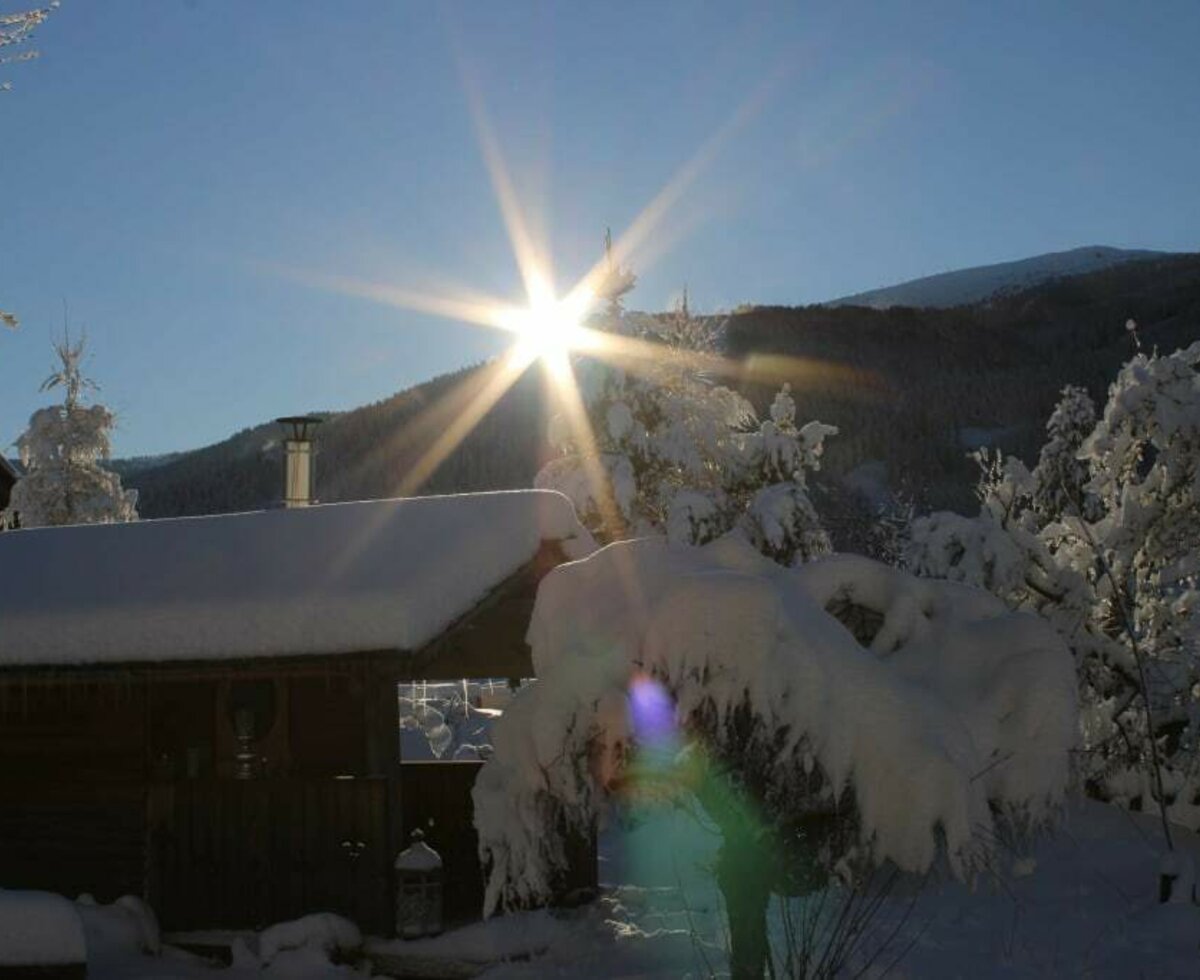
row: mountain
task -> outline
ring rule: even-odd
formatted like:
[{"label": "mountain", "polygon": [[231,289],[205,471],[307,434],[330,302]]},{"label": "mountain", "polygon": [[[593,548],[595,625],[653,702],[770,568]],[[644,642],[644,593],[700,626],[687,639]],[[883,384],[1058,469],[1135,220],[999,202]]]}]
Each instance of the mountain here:
[{"label": "mountain", "polygon": [[1028,289],[1053,279],[1094,272],[1126,262],[1168,257],[1171,253],[1141,250],[1126,250],[1103,246],[1087,246],[1066,251],[1049,253],[1015,261],[968,268],[925,277],[832,300],[827,306],[858,306],[881,309],[897,306],[924,308],[943,308],[976,303],[996,296]]},{"label": "mountain", "polygon": [[[1084,385],[1098,402],[1134,346],[1124,324],[1133,317],[1143,347],[1170,351],[1200,338],[1200,253],[1129,261],[1086,274],[1053,278],[1032,288],[953,308],[828,306],[747,308],[727,318],[721,331],[723,352],[739,366],[736,384],[763,413],[780,382],[791,381],[800,419],[816,419],[839,426],[840,434],[827,442],[822,493],[850,486],[877,502],[897,490],[921,507],[971,509],[977,470],[966,452],[986,443],[1033,462],[1044,437],[1044,424],[1064,384]],[[538,372],[529,371],[428,478],[408,487],[413,469],[459,415],[466,401],[486,384],[485,364],[432,380],[382,401],[330,417],[317,434],[317,494],[324,501],[366,499],[410,492],[440,493],[527,487],[551,450],[545,438],[551,413]],[[139,489],[139,511],[145,518],[269,507],[280,498],[282,479],[278,426],[268,422],[204,449],[176,455],[157,466],[115,464],[126,485]],[[839,516],[824,508],[830,521],[861,521],[862,513]]]},{"label": "mountain", "polygon": [[[316,432],[316,494],[324,502],[385,498],[407,492],[445,493],[528,487],[550,450],[545,441],[548,421],[539,374],[528,371],[427,478],[411,489],[405,485],[413,470],[434,448],[472,395],[481,388],[490,367],[483,365],[441,376],[373,404],[340,413],[315,412],[326,419]],[[158,465],[149,465],[145,459],[115,460],[109,465],[120,474],[124,485],[139,490],[138,511],[142,517],[184,516],[259,509],[275,505],[281,498],[283,461],[280,426],[270,421],[242,431],[221,442],[194,451],[172,454]]]}]

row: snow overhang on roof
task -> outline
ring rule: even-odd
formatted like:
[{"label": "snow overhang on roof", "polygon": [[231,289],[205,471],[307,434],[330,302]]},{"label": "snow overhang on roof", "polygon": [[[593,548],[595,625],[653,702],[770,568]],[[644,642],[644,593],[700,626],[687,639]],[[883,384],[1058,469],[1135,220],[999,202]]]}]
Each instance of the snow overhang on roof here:
[{"label": "snow overhang on roof", "polygon": [[338,504],[218,516],[10,531],[0,535],[0,667],[237,658],[420,649],[535,556],[545,542],[560,542],[567,557],[581,557],[595,547],[566,497],[549,491],[518,491]]}]

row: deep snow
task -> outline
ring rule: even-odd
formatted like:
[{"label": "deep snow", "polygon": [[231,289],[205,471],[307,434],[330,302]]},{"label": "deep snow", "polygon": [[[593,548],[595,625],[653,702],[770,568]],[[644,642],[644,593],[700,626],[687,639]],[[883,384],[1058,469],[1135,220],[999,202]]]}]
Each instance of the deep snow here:
[{"label": "deep snow", "polygon": [[535,555],[543,541],[560,541],[569,556],[580,557],[593,545],[566,498],[548,491],[513,491],[452,496],[371,501],[206,517],[19,530],[0,537],[0,665],[196,659],[419,649]]},{"label": "deep snow", "polygon": [[[908,917],[867,976],[882,976],[882,967],[898,960],[888,976],[900,978],[969,977],[973,980],[1007,980],[1030,977],[1195,977],[1200,963],[1200,906],[1157,904],[1157,872],[1162,838],[1155,819],[1096,802],[1074,799],[1056,836],[1039,839],[1028,851],[1009,852],[973,889],[959,882],[908,877],[896,887],[873,922],[875,935],[863,945],[869,952],[900,918]],[[637,827],[610,830],[602,840],[601,877],[606,884],[602,899],[588,908],[560,913],[541,911],[503,917],[434,939],[405,943],[367,940],[368,948],[398,949],[414,962],[448,960],[480,969],[485,980],[533,980],[537,978],[672,980],[720,975],[726,970],[722,946],[722,908],[704,866],[714,858],[715,839],[680,811],[662,810],[645,815]],[[356,975],[350,966],[334,966],[315,948],[295,950],[265,968],[250,955],[236,968],[218,969],[168,946],[159,958],[140,953],[133,928],[123,933],[101,914],[84,919],[92,958],[90,980],[265,980],[269,978],[347,978]],[[1194,861],[1200,860],[1200,837],[1177,829],[1177,847]],[[244,948],[254,945],[258,937],[248,936]],[[778,934],[778,906],[772,912]]]}]

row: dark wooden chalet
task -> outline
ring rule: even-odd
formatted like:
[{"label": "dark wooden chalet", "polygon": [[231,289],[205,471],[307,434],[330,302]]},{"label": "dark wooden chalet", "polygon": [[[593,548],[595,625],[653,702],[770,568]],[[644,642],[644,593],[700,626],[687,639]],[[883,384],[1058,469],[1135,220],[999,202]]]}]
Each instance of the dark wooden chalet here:
[{"label": "dark wooden chalet", "polygon": [[549,568],[591,546],[568,501],[555,493],[520,492],[331,505],[212,517],[14,531],[0,538],[0,886],[93,894],[103,902],[127,893],[144,896],[168,929],[257,926],[318,910],[341,911],[372,932],[387,933],[392,919],[392,862],[411,829],[420,826],[446,861],[447,915],[461,919],[478,915],[482,893],[469,793],[479,762],[405,762],[400,756],[397,685],[417,679],[532,676],[525,633],[538,581]]}]

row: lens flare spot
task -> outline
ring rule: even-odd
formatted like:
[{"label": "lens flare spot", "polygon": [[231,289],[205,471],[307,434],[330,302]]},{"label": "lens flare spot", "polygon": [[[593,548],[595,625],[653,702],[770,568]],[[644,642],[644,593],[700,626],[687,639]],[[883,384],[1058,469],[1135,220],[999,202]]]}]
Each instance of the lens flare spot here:
[{"label": "lens flare spot", "polygon": [[629,709],[632,726],[639,743],[646,747],[659,749],[673,747],[676,743],[677,731],[674,702],[669,692],[660,682],[646,675],[637,675],[631,682],[629,692]]}]

